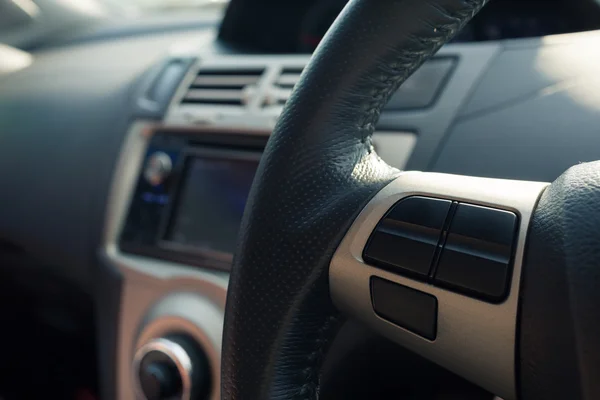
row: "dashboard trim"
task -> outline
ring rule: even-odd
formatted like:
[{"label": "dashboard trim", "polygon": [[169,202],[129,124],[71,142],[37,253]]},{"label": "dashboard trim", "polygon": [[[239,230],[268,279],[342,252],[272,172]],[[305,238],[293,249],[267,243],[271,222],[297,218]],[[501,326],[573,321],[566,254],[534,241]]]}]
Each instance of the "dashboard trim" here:
[{"label": "dashboard trim", "polygon": [[[138,121],[133,124],[128,132],[113,174],[113,180],[109,195],[102,248],[100,252],[101,258],[121,273],[123,282],[121,304],[117,326],[118,334],[116,375],[117,389],[117,399],[127,400],[135,398],[134,390],[135,386],[131,365],[135,352],[134,348],[139,345],[144,333],[143,327],[161,326],[163,330],[174,325],[170,323],[174,321],[202,343],[209,360],[213,378],[217,383],[220,375],[221,338],[228,281],[228,273],[188,266],[182,264],[125,254],[120,251],[117,244],[118,239],[140,170],[149,139],[158,125],[149,121]],[[198,303],[215,310],[198,320],[188,315],[178,315],[178,310],[163,311],[158,315],[154,315],[152,310],[167,304],[171,296],[184,293],[192,294],[187,304]],[[216,384],[211,391],[210,400],[220,399],[220,387]],[[165,326],[164,321],[170,322]]]},{"label": "dashboard trim", "polygon": [[[421,108],[390,110],[383,110],[376,129],[377,133],[384,131],[417,134],[417,139],[403,167],[412,170],[427,170],[435,159],[443,144],[443,140],[458,113],[483,74],[503,47],[502,42],[485,42],[473,44],[457,43],[442,47],[434,59],[451,59],[455,61],[446,79],[431,105]],[[167,127],[194,129],[216,128],[234,130],[239,128],[264,130],[268,136],[275,125],[282,110],[282,106],[260,107],[253,103],[245,107],[232,107],[213,105],[180,104],[194,78],[201,68],[230,68],[234,66],[257,67],[266,68],[254,97],[264,99],[269,96],[282,69],[287,68],[303,68],[310,60],[311,55],[253,55],[241,54],[235,55],[205,54],[189,69],[188,74],[182,81],[166,112],[164,123]],[[389,163],[398,168],[398,164],[390,160]],[[394,151],[403,151],[399,148]]]}]

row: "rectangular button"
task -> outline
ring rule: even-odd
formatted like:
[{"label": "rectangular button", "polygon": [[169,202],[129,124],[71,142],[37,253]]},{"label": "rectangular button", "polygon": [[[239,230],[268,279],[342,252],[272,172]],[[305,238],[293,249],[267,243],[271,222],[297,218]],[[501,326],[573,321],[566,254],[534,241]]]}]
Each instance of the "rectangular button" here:
[{"label": "rectangular button", "polygon": [[386,106],[385,110],[394,110],[417,109],[431,106],[439,95],[447,81],[453,67],[455,60],[450,58],[434,58],[423,64],[411,77],[406,80],[395,94],[391,98]]},{"label": "rectangular button", "polygon": [[430,340],[435,340],[437,333],[437,299],[432,295],[376,277],[371,277],[371,294],[374,311],[381,317],[399,326]]},{"label": "rectangular button", "polygon": [[434,254],[452,201],[415,196],[400,200],[386,215],[378,225],[370,238],[362,256],[366,262],[397,272],[403,272],[422,279],[426,279],[429,273]]},{"label": "rectangular button", "polygon": [[459,204],[452,220],[446,242],[441,254],[434,282],[440,285],[455,289],[489,301],[502,301],[506,295],[511,269],[513,246],[517,225],[517,217],[513,212],[466,204]]}]

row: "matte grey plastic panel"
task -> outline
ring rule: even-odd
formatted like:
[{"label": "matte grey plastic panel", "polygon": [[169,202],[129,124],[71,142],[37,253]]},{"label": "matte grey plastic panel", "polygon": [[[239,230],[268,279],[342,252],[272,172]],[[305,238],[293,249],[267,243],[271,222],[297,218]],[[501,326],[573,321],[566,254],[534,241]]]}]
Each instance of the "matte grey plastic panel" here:
[{"label": "matte grey plastic panel", "polygon": [[425,170],[429,166],[435,155],[441,140],[453,122],[457,114],[485,70],[502,47],[497,43],[477,43],[475,44],[454,44],[446,46],[439,51],[437,55],[441,57],[456,57],[457,61],[456,65],[452,71],[447,83],[439,96],[431,107],[422,110],[402,111],[386,111],[382,113],[377,128],[381,130],[395,130],[412,131],[417,133],[418,139],[406,169],[411,170]]},{"label": "matte grey plastic panel", "polygon": [[403,83],[401,87],[391,98],[386,106],[385,110],[416,109],[430,107],[436,99],[438,94],[442,92],[452,68],[456,61],[454,58],[443,58],[439,57],[428,61],[421,66],[416,72]]},{"label": "matte grey plastic panel", "polygon": [[168,54],[172,46],[191,37],[201,40],[202,34],[187,34],[148,37],[60,49],[34,54],[32,64],[28,67],[0,78],[0,185],[3,197],[3,205],[0,209],[0,238],[6,238],[36,258],[44,261],[49,269],[55,268],[56,272],[87,289],[92,282],[90,267],[98,245],[103,222],[106,195],[110,182],[112,169],[136,106],[134,102],[138,81],[149,68]]},{"label": "matte grey plastic panel", "polygon": [[600,76],[590,77],[581,80],[558,85],[531,98],[500,110],[457,123],[449,133],[443,150],[431,168],[436,171],[500,178],[552,181],[568,168],[578,163],[592,161],[600,159]]},{"label": "matte grey plastic panel", "polygon": [[[482,77],[481,81],[466,105],[461,111],[460,116],[464,117],[525,100],[536,96],[544,89],[560,83],[597,75],[600,62],[600,32],[590,32],[585,34],[569,35],[535,39],[523,42],[519,41],[506,42],[514,46],[505,49],[494,60],[491,66]],[[514,42],[522,44],[517,47]],[[528,42],[530,46],[523,46]]]},{"label": "matte grey plastic panel", "polygon": [[568,168],[578,163],[600,159],[600,79],[597,72],[600,61],[600,31],[503,42],[504,48],[495,58],[460,115],[439,145],[438,153],[427,169],[434,171],[499,178],[552,181]]}]

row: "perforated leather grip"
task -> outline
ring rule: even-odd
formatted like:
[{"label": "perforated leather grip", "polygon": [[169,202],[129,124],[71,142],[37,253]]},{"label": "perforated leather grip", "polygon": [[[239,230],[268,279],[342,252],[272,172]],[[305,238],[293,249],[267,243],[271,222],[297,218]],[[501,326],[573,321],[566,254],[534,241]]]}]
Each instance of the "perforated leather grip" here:
[{"label": "perforated leather grip", "polygon": [[327,277],[329,262],[338,244],[356,216],[371,197],[399,173],[385,164],[374,152],[371,137],[382,108],[393,93],[421,64],[453,36],[484,4],[484,0],[355,0],[347,5],[317,50],[286,106],[265,151],[250,196],[243,221],[230,282],[224,333],[222,395],[224,399],[310,399],[318,397],[320,364],[337,327],[339,317],[330,300]]}]

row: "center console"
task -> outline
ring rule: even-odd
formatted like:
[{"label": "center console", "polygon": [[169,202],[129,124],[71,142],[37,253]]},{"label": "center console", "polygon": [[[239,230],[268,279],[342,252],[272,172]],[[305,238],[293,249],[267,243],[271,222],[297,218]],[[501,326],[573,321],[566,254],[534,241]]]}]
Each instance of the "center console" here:
[{"label": "center console", "polygon": [[183,128],[179,126],[137,121],[128,134],[117,166],[109,203],[104,255],[109,264],[116,266],[123,278],[122,298],[120,307],[117,361],[117,399],[147,399],[220,400],[220,358],[228,280],[239,228],[254,177],[269,135],[269,130],[208,127]]},{"label": "center console", "polygon": [[[109,204],[104,256],[110,264],[116,266],[124,278],[118,338],[117,395],[119,399],[147,399],[216,400],[220,398],[220,358],[228,280],[239,228],[255,174],[271,129],[241,129],[214,126],[186,128],[180,125],[138,121],[132,127],[127,136],[116,171]],[[398,133],[386,138],[403,140],[411,135]]]},{"label": "center console", "polygon": [[220,132],[216,130],[196,130],[192,133],[184,131],[158,129],[152,133],[138,173],[137,181],[118,244],[124,253],[141,255],[215,269],[228,270],[234,253],[237,235],[245,205],[267,136],[257,131],[235,132]]},{"label": "center console", "polygon": [[122,278],[121,298],[117,338],[116,399],[147,399],[220,400],[221,343],[229,273],[237,232],[254,175],[268,136],[263,130],[186,129],[167,127],[148,121],[135,122],[127,135],[114,175],[114,180],[108,204],[103,256],[108,264],[114,266]]}]

